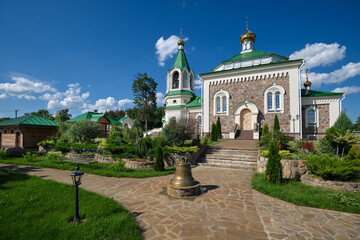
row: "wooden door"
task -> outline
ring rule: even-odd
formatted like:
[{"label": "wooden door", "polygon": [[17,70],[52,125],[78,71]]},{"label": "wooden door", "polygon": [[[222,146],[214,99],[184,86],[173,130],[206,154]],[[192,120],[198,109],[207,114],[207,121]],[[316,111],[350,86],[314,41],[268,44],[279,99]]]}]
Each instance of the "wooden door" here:
[{"label": "wooden door", "polygon": [[252,130],[251,124],[252,120],[251,111],[249,109],[245,109],[241,111],[240,116],[240,129],[243,130]]}]

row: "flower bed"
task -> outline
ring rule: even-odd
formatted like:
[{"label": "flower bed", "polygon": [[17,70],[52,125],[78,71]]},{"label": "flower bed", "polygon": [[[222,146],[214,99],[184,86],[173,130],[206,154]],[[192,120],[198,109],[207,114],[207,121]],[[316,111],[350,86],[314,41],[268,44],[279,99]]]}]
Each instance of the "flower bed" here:
[{"label": "flower bed", "polygon": [[304,183],[310,185],[314,186],[318,186],[330,189],[339,190],[343,190],[355,192],[359,192],[360,190],[360,183],[352,182],[331,181],[327,181],[320,178],[313,177],[308,175],[302,175],[300,180]]},{"label": "flower bed", "polygon": [[125,163],[124,167],[125,166],[127,168],[152,168],[154,164],[154,162],[152,161],[147,161],[149,160],[143,161],[139,161],[126,159],[122,159]]}]

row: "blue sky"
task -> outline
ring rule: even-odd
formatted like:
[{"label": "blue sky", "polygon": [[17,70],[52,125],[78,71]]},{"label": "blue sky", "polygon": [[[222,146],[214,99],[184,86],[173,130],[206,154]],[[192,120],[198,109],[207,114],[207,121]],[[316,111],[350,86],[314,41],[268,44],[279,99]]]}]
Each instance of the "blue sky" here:
[{"label": "blue sky", "polygon": [[230,58],[241,51],[239,36],[245,32],[245,18],[249,16],[249,28],[257,35],[255,49],[295,58],[301,57],[306,59],[314,89],[330,91],[337,89],[348,93],[343,104],[353,122],[360,114],[360,109],[357,104],[360,103],[360,18],[358,13],[360,1],[247,1],[155,1],[33,1],[1,0],[0,5],[0,117],[14,117],[14,109],[19,109],[19,115],[45,108],[54,114],[58,109],[69,108],[74,116],[88,110],[97,109],[101,111],[111,109],[131,107],[132,94],[131,85],[135,75],[140,72],[146,72],[158,82],[159,102],[165,93],[166,85],[166,70],[172,66],[177,47],[176,43],[182,27],[186,41],[185,50],[191,68],[198,74],[208,72],[222,61]]}]

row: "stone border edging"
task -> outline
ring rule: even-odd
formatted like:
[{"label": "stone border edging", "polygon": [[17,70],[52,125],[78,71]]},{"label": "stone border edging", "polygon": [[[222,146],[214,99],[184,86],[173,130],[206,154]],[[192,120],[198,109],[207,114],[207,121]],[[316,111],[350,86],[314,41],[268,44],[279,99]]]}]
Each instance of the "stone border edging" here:
[{"label": "stone border edging", "polygon": [[318,178],[313,177],[306,175],[302,175],[300,181],[301,179],[301,182],[308,185],[317,186],[329,189],[337,190],[350,191],[355,192],[359,192],[360,188],[360,183],[354,182],[347,182],[335,181],[325,180]]},{"label": "stone border edging", "polygon": [[125,158],[121,159],[125,162],[125,167],[128,168],[152,168],[155,162],[151,161],[147,161],[143,162],[130,160],[128,159],[123,159]]}]

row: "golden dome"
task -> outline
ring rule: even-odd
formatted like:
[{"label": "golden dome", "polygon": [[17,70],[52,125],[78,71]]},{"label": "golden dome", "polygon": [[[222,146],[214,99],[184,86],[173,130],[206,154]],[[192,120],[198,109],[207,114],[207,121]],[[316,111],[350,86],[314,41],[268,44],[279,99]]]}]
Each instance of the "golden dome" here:
[{"label": "golden dome", "polygon": [[308,69],[306,69],[306,82],[305,80],[304,85],[306,89],[310,88],[312,84],[308,79]]},{"label": "golden dome", "polygon": [[182,45],[183,47],[185,45],[185,41],[182,39],[181,38],[178,42],[178,46]]},{"label": "golden dome", "polygon": [[256,39],[256,37],[255,33],[251,32],[248,28],[248,25],[246,31],[242,36],[241,34],[240,41],[241,45],[245,40],[252,40],[254,43]]}]

